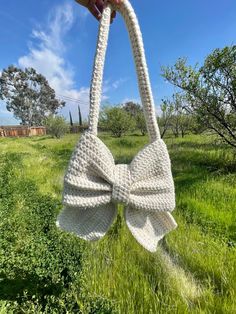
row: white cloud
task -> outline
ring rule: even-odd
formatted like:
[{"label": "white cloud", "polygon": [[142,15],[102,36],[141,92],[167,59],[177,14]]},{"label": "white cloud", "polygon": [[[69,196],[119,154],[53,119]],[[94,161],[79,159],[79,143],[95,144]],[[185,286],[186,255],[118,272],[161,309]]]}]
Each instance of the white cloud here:
[{"label": "white cloud", "polygon": [[103,94],[105,94],[110,91],[112,90],[116,90],[117,89],[124,83],[129,79],[127,78],[121,78],[112,82],[111,79],[105,79],[103,83]]},{"label": "white cloud", "polygon": [[[67,34],[73,26],[75,21],[85,19],[88,15],[88,11],[79,6],[75,11],[70,1],[53,8],[48,17],[47,23],[43,25],[38,25],[32,30],[31,39],[29,43],[29,50],[27,54],[18,58],[18,65],[23,68],[28,67],[32,67],[45,76],[56,93],[57,97],[66,101],[66,106],[59,112],[68,118],[69,114],[70,110],[75,121],[78,121],[78,103],[80,106],[83,118],[87,118],[89,110],[89,87],[85,86],[77,89],[72,65],[67,61],[65,56],[66,50],[65,40]],[[104,80],[103,87],[102,102],[109,100],[108,92],[115,90],[123,84],[129,78],[121,78],[112,82],[110,79]],[[77,20],[75,14],[79,15]]]},{"label": "white cloud", "polygon": [[124,83],[129,79],[127,78],[121,78],[117,80],[112,83],[112,87],[115,89],[117,89]]},{"label": "white cloud", "polygon": [[141,99],[139,98],[124,98],[121,103],[123,104],[128,102],[132,102],[136,103],[141,104]]},{"label": "white cloud", "polygon": [[36,39],[40,40],[40,46],[44,49],[45,47],[53,51],[57,51],[64,50],[63,37],[71,28],[73,24],[74,20],[74,15],[72,5],[68,3],[64,4],[56,7],[55,10],[50,13],[49,16],[48,26],[46,30],[41,29],[32,31],[32,37]]},{"label": "white cloud", "polygon": [[[32,67],[45,76],[54,90],[60,99],[63,95],[79,101],[81,105],[81,112],[84,117],[88,115],[89,101],[89,88],[83,87],[77,90],[74,78],[74,73],[70,64],[66,61],[65,56],[66,46],[65,48],[64,40],[65,36],[72,27],[75,19],[75,14],[71,3],[67,2],[57,6],[49,15],[48,20],[48,24],[43,28],[39,26],[32,31],[32,41],[29,46],[29,54],[20,57],[18,61],[20,67]],[[75,101],[71,101],[67,98],[63,98],[66,100],[66,107],[61,110],[61,113],[67,117],[69,110],[77,117],[77,106]],[[88,14],[79,15],[82,19]]]},{"label": "white cloud", "polygon": [[0,114],[9,115],[10,113],[8,110],[3,108],[2,110],[0,107]]}]

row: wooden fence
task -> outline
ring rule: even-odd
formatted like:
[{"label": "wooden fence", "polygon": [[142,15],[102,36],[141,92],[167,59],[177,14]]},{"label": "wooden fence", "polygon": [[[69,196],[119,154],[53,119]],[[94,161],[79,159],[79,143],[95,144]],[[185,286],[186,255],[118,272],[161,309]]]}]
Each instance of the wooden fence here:
[{"label": "wooden fence", "polygon": [[[0,137],[24,137],[35,136],[46,135],[46,128],[41,126],[37,127],[19,126],[21,125],[17,126],[0,126]],[[80,133],[85,131],[88,127],[87,125],[81,126],[76,125],[70,127],[70,133]]]},{"label": "wooden fence", "polygon": [[19,126],[0,126],[0,137],[23,137],[34,136],[45,135],[46,133],[46,128],[41,126],[37,127]]},{"label": "wooden fence", "polygon": [[85,131],[88,127],[87,125],[80,126],[78,125],[72,125],[74,126],[70,126],[70,133],[80,133]]}]

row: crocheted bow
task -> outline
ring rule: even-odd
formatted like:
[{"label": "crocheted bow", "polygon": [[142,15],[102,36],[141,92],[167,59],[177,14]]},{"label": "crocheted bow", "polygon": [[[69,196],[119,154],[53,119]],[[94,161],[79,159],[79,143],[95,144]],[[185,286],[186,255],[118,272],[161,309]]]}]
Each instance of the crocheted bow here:
[{"label": "crocheted bow", "polygon": [[164,142],[160,139],[148,145],[136,155],[130,165],[115,165],[113,157],[108,149],[103,142],[93,134],[86,132],[81,138],[74,152],[70,161],[68,170],[64,180],[64,191],[63,200],[64,208],[58,217],[57,225],[63,229],[74,233],[86,240],[97,240],[104,236],[117,214],[116,203],[121,203],[125,204],[125,218],[128,228],[139,243],[149,251],[155,251],[158,241],[167,233],[177,226],[176,222],[170,213],[175,207],[174,185],[171,173],[169,156]]},{"label": "crocheted bow", "polygon": [[[83,239],[90,240],[97,240],[103,237],[117,215],[116,203],[125,203],[125,218],[128,228],[139,243],[150,251],[155,251],[158,241],[168,232],[174,229],[177,225],[170,212],[175,208],[174,188],[169,157],[166,146],[160,137],[155,111],[154,100],[153,100],[141,33],[135,13],[128,0],[123,0],[121,5],[111,8],[110,4],[104,9],[100,23],[99,32],[90,92],[90,106],[88,126],[88,131],[81,138],[72,156],[64,182],[64,191],[63,198],[64,208],[58,217],[57,225],[63,229],[73,232]],[[112,10],[118,10],[125,20],[131,43],[137,71],[139,87],[147,129],[151,143],[138,153],[130,165],[115,165],[112,154],[97,136],[97,130],[102,91],[102,81],[106,49],[108,38],[110,19]]]}]

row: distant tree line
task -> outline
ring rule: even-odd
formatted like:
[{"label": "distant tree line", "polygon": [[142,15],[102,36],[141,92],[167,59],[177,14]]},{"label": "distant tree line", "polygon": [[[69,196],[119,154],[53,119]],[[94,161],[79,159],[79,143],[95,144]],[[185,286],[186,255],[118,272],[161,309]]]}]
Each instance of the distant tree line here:
[{"label": "distant tree line", "polygon": [[[176,137],[180,136],[184,137],[188,132],[197,133],[201,133],[207,130],[216,134],[227,143],[236,149],[236,46],[230,46],[222,49],[216,49],[206,57],[204,64],[200,67],[197,65],[194,67],[187,65],[186,59],[179,59],[174,66],[162,67],[162,74],[164,78],[174,85],[179,88],[179,92],[174,94],[171,99],[164,99],[160,105],[160,113],[158,119],[157,117],[162,137],[171,132]],[[116,107],[105,108],[100,119],[100,125],[110,130],[116,136],[120,136],[135,129],[139,129],[143,135],[146,133],[144,116],[140,105],[131,102],[122,106]]]},{"label": "distant tree line", "polygon": [[[160,110],[158,121],[162,137],[171,132],[175,137],[180,136],[184,137],[188,132],[199,133],[209,130],[217,135],[232,147],[236,148],[236,46],[231,46],[220,49],[216,49],[207,56],[202,66],[188,66],[186,59],[178,59],[174,66],[162,67],[162,76],[180,90],[170,98],[164,100],[159,104]],[[62,120],[57,120],[56,115],[59,109],[65,106],[65,102],[57,99],[54,91],[49,85],[45,77],[38,73],[33,68],[20,69],[14,66],[4,69],[0,77],[0,98],[6,102],[8,110],[25,125],[40,125],[47,124],[49,130],[54,118],[55,129],[62,124]],[[120,137],[125,134],[138,130],[144,136],[147,131],[143,111],[141,105],[130,101],[118,106],[108,106],[102,109],[99,119],[99,130],[110,131],[115,136]],[[78,109],[79,127],[84,125],[81,114],[80,107]],[[73,117],[69,111],[70,127],[74,127]],[[64,120],[64,124],[68,123]]]},{"label": "distant tree line", "polygon": [[[0,98],[6,102],[6,107],[8,111],[13,113],[14,117],[20,121],[22,125],[31,126],[46,126],[47,132],[58,138],[60,137],[70,130],[69,126],[65,118],[61,116],[58,116],[58,110],[65,106],[65,102],[57,99],[54,89],[50,87],[49,83],[44,76],[36,72],[36,70],[32,68],[26,68],[23,70],[12,65],[2,71],[0,78]],[[80,107],[78,105],[78,116],[79,126],[82,127],[83,123]],[[70,125],[73,126],[74,124],[71,113],[69,111]]]},{"label": "distant tree line", "polygon": [[[122,105],[105,107],[100,114],[99,125],[100,129],[104,131],[110,131],[115,137],[120,137],[130,132],[139,131],[143,136],[147,133],[145,117],[141,105],[133,102],[128,102]],[[161,137],[165,136],[166,132],[171,133],[176,137],[180,136],[184,137],[189,132],[199,133],[201,129],[203,131],[202,127],[198,126],[195,118],[185,110],[184,106],[185,102],[185,98],[180,94],[176,94],[170,99],[163,100],[160,106],[161,110],[161,113],[157,120],[161,133]]]},{"label": "distant tree line", "polygon": [[167,131],[172,133],[175,137],[180,137],[178,136],[184,137],[188,133],[199,134],[203,132],[207,129],[205,125],[201,124],[198,118],[195,114],[191,113],[187,110],[187,100],[184,94],[176,93],[172,95],[172,98],[163,100],[160,106],[161,113],[158,118],[158,123],[160,130],[162,139],[164,137]]},{"label": "distant tree line", "polygon": [[142,135],[145,135],[147,131],[143,112],[141,107],[139,104],[132,102],[128,102],[122,105],[105,107],[101,112],[99,119],[99,126],[100,130],[106,131],[110,131],[114,136],[119,137],[133,131],[137,129],[141,132]]},{"label": "distant tree line", "polygon": [[178,94],[174,94],[171,99],[169,99],[163,100],[160,106],[161,111],[161,115],[158,118],[158,122],[162,138],[164,137],[167,131],[171,131],[175,137],[179,137],[181,135],[183,138],[187,132],[190,131],[191,125],[191,118],[192,118],[184,108],[184,98],[182,95]]},{"label": "distant tree line", "polygon": [[[79,104],[78,106],[78,112],[79,122],[78,124],[81,128],[83,125],[83,121],[81,112]],[[73,121],[72,115],[70,110],[69,113],[70,126],[73,127],[75,124]]]}]

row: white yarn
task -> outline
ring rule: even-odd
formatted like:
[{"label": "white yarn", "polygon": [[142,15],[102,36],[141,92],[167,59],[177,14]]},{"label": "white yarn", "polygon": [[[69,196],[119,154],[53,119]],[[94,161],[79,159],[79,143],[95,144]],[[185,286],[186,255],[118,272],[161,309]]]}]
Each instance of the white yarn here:
[{"label": "white yarn", "polygon": [[[139,86],[140,93],[147,125],[148,132],[151,140],[154,140],[160,137],[160,135],[156,120],[156,116],[154,107],[154,103],[146,61],[143,43],[142,36],[136,15],[131,5],[128,0],[124,0],[120,6],[113,6],[115,10],[120,12],[124,19],[128,30],[135,62]],[[97,134],[97,129],[99,113],[99,108],[101,100],[102,82],[106,50],[107,46],[110,23],[111,7],[109,6],[104,10],[100,25],[97,46],[90,92],[90,102],[89,125],[89,129],[93,134]]]},{"label": "white yarn", "polygon": [[90,99],[89,130],[82,135],[71,158],[67,172],[64,179],[64,185],[63,200],[64,208],[58,217],[57,222],[58,227],[71,232],[86,240],[97,240],[104,236],[116,216],[116,203],[123,203],[125,207],[125,219],[128,227],[133,235],[140,244],[149,251],[154,252],[160,239],[167,233],[178,226],[170,213],[175,207],[175,195],[170,160],[166,146],[160,136],[157,124],[153,100],[145,57],[141,34],[135,14],[128,0],[124,1],[119,7],[115,7],[124,17],[130,36],[139,82],[139,86],[149,135],[151,143],[136,155],[130,165],[115,165],[112,154],[106,146],[97,136],[97,129],[99,109],[101,98],[102,80],[105,56],[108,38],[111,10],[110,5],[105,9],[101,20],[91,88]]}]

